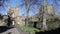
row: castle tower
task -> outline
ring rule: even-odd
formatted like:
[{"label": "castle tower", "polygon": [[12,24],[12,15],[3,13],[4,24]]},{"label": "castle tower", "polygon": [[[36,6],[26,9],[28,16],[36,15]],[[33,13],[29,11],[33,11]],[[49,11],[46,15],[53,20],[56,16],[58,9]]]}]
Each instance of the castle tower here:
[{"label": "castle tower", "polygon": [[17,8],[13,8],[9,6],[8,9],[8,15],[13,18],[14,18],[18,16],[18,13],[19,9]]},{"label": "castle tower", "polygon": [[[46,14],[48,15],[53,14],[54,16],[55,12],[53,5],[47,5],[47,9]],[[40,12],[40,16],[43,12],[44,6],[41,6],[39,10],[40,10],[39,14]]]},{"label": "castle tower", "polygon": [[47,5],[47,14],[51,14],[54,15],[55,14],[53,5]]},{"label": "castle tower", "polygon": [[9,6],[8,9],[8,16],[12,18],[14,21],[12,21],[13,23],[11,24],[15,25],[13,24],[17,22],[18,13],[19,9],[17,8],[13,8]]}]

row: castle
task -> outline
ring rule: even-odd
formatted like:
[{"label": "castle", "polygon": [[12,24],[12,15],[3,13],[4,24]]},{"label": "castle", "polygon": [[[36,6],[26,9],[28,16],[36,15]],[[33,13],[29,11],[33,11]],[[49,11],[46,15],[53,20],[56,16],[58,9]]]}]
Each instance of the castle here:
[{"label": "castle", "polygon": [[[3,21],[7,19],[9,15],[11,18],[12,20],[13,18],[12,23],[13,21],[12,25],[18,24],[21,25],[25,25],[25,20],[26,16],[22,15],[23,16],[18,16],[19,10],[19,8],[14,8],[10,6],[8,6],[8,11],[7,15],[3,17]],[[48,14],[46,15],[50,14],[54,14],[54,10],[53,6],[49,5],[51,6],[47,5],[47,12]],[[44,9],[41,9],[42,7],[39,9],[42,10]],[[36,14],[35,16],[37,16]],[[41,12],[40,11],[40,13],[41,13]],[[41,15],[40,14],[40,16],[41,16]],[[6,22],[7,22],[7,21],[6,20]]]},{"label": "castle", "polygon": [[8,16],[9,16],[13,19],[12,24],[13,26],[16,22],[16,24],[24,25],[25,23],[25,19],[23,15],[22,16],[18,16],[19,8],[13,8],[9,6],[8,9]]}]

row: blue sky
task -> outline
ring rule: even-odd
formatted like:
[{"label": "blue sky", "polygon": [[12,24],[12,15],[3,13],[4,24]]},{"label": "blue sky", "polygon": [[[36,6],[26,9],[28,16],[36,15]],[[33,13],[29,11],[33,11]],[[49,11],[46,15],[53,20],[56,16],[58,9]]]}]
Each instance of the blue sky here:
[{"label": "blue sky", "polygon": [[[56,9],[56,11],[55,11],[57,15],[60,15],[60,6],[55,4],[54,3],[54,0],[47,0],[47,3],[48,5],[54,4],[55,7]],[[23,3],[19,0],[10,0],[10,2],[6,4],[11,6],[13,7],[17,7],[20,3],[21,4]],[[23,8],[21,5],[19,8],[19,15],[18,13],[19,16],[23,14],[27,15],[26,14],[26,8],[24,4]],[[29,15],[33,15],[39,12],[38,11],[38,10],[36,5],[33,6],[31,6],[36,8],[34,9],[35,10],[30,10]],[[7,13],[8,10],[7,9],[9,8],[5,7],[6,8],[1,11],[0,12],[0,13],[4,14],[8,14]],[[58,2],[59,5],[60,3],[60,1],[56,1]],[[44,0],[40,0],[42,4],[42,2]],[[34,13],[33,11],[34,11],[36,12]],[[31,9],[33,9],[32,7]]]}]

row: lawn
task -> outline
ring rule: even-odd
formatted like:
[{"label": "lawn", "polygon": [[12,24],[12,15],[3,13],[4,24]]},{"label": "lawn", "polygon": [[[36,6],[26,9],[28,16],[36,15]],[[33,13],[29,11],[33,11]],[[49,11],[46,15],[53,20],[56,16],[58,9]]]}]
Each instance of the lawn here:
[{"label": "lawn", "polygon": [[29,34],[35,34],[35,32],[40,32],[40,30],[33,27],[27,26],[22,26],[18,25],[18,29],[19,28],[25,31]]}]

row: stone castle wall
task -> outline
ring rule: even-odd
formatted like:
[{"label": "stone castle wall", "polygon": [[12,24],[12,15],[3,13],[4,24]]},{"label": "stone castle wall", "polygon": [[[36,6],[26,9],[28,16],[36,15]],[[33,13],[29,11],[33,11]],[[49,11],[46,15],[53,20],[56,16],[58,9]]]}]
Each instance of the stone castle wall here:
[{"label": "stone castle wall", "polygon": [[14,21],[14,23],[16,23],[20,25],[24,25],[25,24],[25,20],[24,22],[25,19],[24,16],[20,16],[22,17],[18,16],[19,8],[13,8],[9,6],[8,9],[8,16],[10,16]]}]

